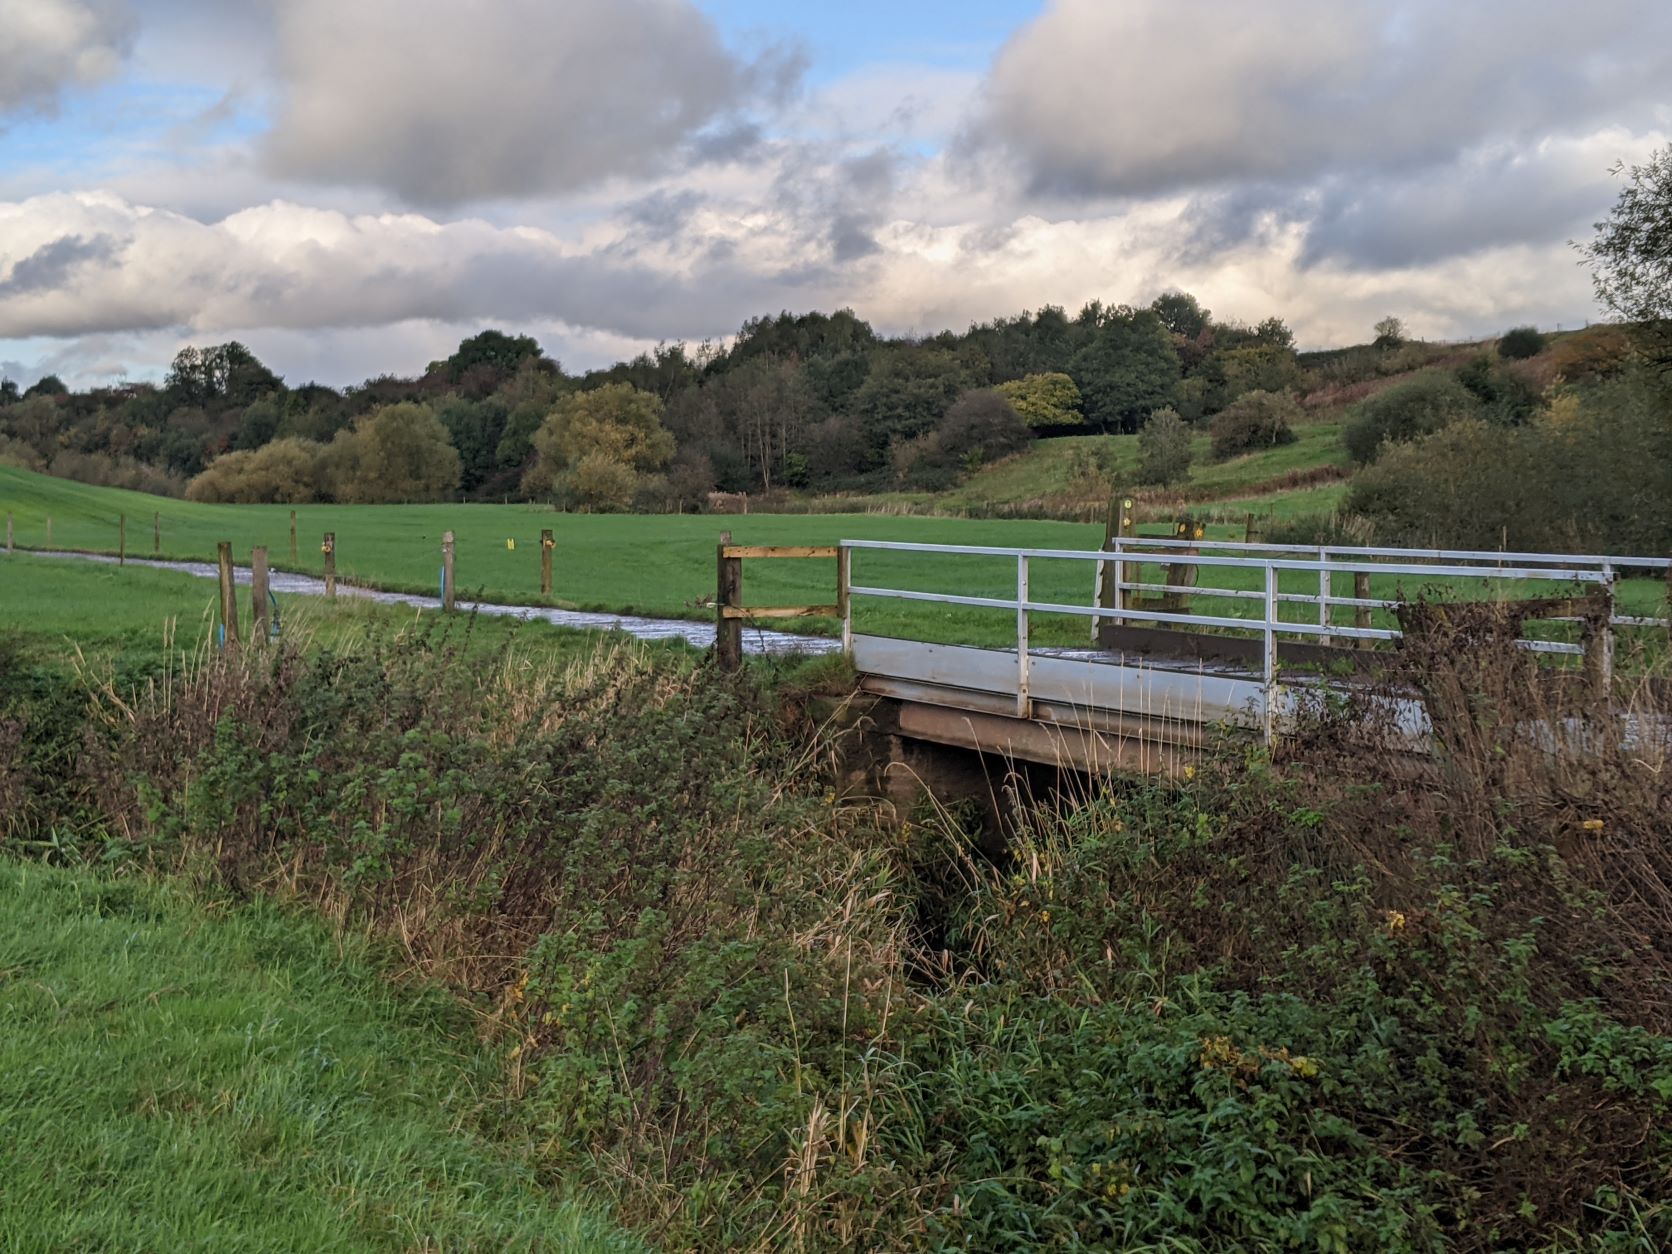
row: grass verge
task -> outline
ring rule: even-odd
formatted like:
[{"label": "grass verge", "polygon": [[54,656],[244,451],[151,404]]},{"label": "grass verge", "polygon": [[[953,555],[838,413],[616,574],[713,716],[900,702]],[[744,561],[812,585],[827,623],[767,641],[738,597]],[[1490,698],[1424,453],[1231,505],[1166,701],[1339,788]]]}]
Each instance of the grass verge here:
[{"label": "grass verge", "polygon": [[0,1246],[9,1249],[501,1249],[632,1250],[641,1247],[580,1207],[554,1196],[523,1162],[478,1130],[492,1115],[500,1060],[473,1041],[457,1000],[439,992],[393,987],[357,945],[330,937],[323,926],[259,901],[209,913],[178,889],[106,873],[0,861],[0,1206]]}]

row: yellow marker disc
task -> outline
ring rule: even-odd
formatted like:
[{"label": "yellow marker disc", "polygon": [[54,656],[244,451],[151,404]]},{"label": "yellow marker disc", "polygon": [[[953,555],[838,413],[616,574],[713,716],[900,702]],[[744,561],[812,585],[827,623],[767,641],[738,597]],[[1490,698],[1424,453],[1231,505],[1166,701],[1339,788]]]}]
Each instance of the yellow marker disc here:
[{"label": "yellow marker disc", "polygon": [[516,545],[514,538],[507,538],[506,543],[507,550],[515,550]]}]

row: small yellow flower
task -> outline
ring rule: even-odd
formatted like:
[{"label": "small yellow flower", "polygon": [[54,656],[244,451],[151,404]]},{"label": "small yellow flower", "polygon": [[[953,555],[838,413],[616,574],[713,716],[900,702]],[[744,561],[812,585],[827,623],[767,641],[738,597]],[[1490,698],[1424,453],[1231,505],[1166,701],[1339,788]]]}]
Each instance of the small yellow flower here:
[{"label": "small yellow flower", "polygon": [[1402,912],[1395,910],[1384,911],[1387,928],[1390,933],[1396,933],[1404,929],[1407,923],[1406,917]]},{"label": "small yellow flower", "polygon": [[1191,780],[1195,777],[1196,769],[1193,765],[1186,765],[1183,769],[1182,773],[1185,780]]},{"label": "small yellow flower", "polygon": [[1604,820],[1597,818],[1591,818],[1583,821],[1581,825],[1582,829],[1586,831],[1594,832],[1602,830],[1605,827]]},{"label": "small yellow flower", "polygon": [[1042,922],[1049,923],[1052,915],[1048,909],[1042,912],[1041,917]]}]

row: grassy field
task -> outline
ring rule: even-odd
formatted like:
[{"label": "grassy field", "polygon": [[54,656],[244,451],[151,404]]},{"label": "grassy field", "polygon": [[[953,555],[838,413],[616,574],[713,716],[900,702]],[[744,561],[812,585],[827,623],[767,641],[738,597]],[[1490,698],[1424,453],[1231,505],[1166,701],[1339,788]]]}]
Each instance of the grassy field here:
[{"label": "grassy field", "polygon": [[[1327,422],[1297,428],[1297,442],[1217,462],[1210,459],[1211,438],[1205,433],[1193,437],[1193,474],[1178,494],[1196,503],[1189,506],[1196,513],[1258,514],[1282,518],[1301,513],[1330,513],[1345,489],[1338,483],[1292,490],[1267,487],[1293,474],[1348,466],[1339,423]],[[977,471],[964,482],[941,493],[886,493],[862,499],[879,506],[898,505],[956,511],[991,512],[996,508],[1059,497],[1072,488],[1077,466],[1090,462],[1104,468],[1118,482],[1132,482],[1141,455],[1137,435],[1090,435],[1054,438],[1037,442],[1022,452]]]},{"label": "grassy field", "polygon": [[493,1249],[635,1250],[643,1247],[552,1192],[512,1151],[481,1132],[501,1070],[495,1051],[476,1045],[457,1001],[442,993],[397,989],[351,944],[347,951],[319,924],[259,902],[209,913],[178,889],[98,873],[0,861],[0,1246],[6,1249],[252,1250]]},{"label": "grassy field", "polygon": [[[99,663],[121,661],[140,668],[155,667],[207,647],[216,636],[217,594],[215,582],[179,572],[134,566],[124,568],[69,559],[52,559],[21,555],[0,556],[0,635],[37,657],[81,656]],[[598,649],[599,637],[594,633],[488,616],[444,615],[438,611],[377,604],[359,599],[286,596],[279,598],[284,639],[309,646],[344,648],[420,632],[434,648],[475,652],[511,646],[546,656],[587,655]],[[244,632],[250,631],[248,589],[241,589]],[[682,646],[657,642],[645,647],[674,650]]]},{"label": "grassy field", "polygon": [[[549,525],[557,534],[555,605],[674,618],[708,618],[715,584],[714,548],[722,529],[744,544],[828,544],[840,539],[876,539],[964,545],[1092,550],[1101,544],[1102,526],[1033,520],[991,520],[883,515],[626,516],[557,514],[537,506],[447,505],[298,507],[299,551],[295,568],[317,575],[323,567],[317,536],[335,531],[340,577],[388,589],[434,594],[438,576],[440,536],[448,528],[456,532],[460,594],[509,603],[539,604],[539,531]],[[130,552],[149,550],[151,515],[161,515],[162,556],[207,561],[219,539],[231,540],[241,561],[256,544],[265,544],[281,568],[288,563],[289,507],[204,505],[116,491],[0,468],[0,510],[11,510],[19,544],[42,546],[49,515],[56,546],[97,551],[114,549],[116,516],[128,513]],[[1014,596],[1016,563],[1011,558],[859,552],[854,561],[855,584],[994,597]],[[1007,611],[860,597],[855,600],[855,627],[862,632],[968,644],[1001,644],[1014,638],[1014,615]],[[757,606],[827,603],[835,598],[833,561],[756,561],[745,564],[744,601]],[[23,620],[66,621],[116,613],[112,600],[87,587],[77,608],[23,564],[40,559],[0,560],[0,601],[23,601]],[[1094,568],[1086,562],[1040,559],[1031,563],[1031,592],[1036,601],[1089,605]],[[1033,625],[1035,642],[1044,646],[1084,644],[1090,637],[1084,617],[1038,614]],[[1622,602],[1637,612],[1652,612],[1664,603],[1664,586],[1654,580],[1623,586]],[[1197,597],[1199,611],[1242,617],[1257,613],[1256,602]],[[1372,586],[1378,597],[1438,590],[1381,577]],[[1283,577],[1284,592],[1315,592],[1315,576],[1300,571]],[[1247,570],[1225,578],[1227,587],[1253,590],[1259,573]],[[200,583],[190,597],[198,623],[213,592]],[[139,573],[131,568],[106,577],[125,590]],[[1292,604],[1284,610],[1298,622],[1316,611]],[[1509,594],[1534,596],[1545,589],[1520,583]],[[804,621],[803,628],[830,633],[834,622]],[[1335,594],[1351,595],[1350,578],[1337,577]],[[147,624],[164,618],[153,601]],[[157,585],[138,581],[142,597]],[[1491,595],[1475,584],[1467,595]]]}]

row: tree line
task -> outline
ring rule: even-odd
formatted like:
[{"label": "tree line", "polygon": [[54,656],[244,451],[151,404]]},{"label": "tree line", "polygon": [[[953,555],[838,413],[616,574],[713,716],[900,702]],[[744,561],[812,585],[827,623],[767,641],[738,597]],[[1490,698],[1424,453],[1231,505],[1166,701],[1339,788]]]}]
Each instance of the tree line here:
[{"label": "tree line", "polygon": [[339,390],[312,383],[291,387],[239,342],[183,349],[160,385],[137,383],[72,391],[51,375],[26,390],[0,384],[0,460],[86,481],[223,501],[394,501],[522,497],[587,508],[671,509],[700,504],[710,493],[943,487],[981,462],[1016,450],[1038,435],[1136,431],[1163,408],[1191,422],[1210,418],[1247,393],[1292,388],[1302,378],[1289,329],[1275,316],[1253,327],[1215,319],[1191,295],[1172,291],[1143,309],[1091,302],[1072,317],[1055,306],[924,338],[883,336],[849,310],[768,316],[748,320],[729,344],[670,344],[601,370],[570,375],[530,337],[485,329],[415,377],[382,376]]}]

